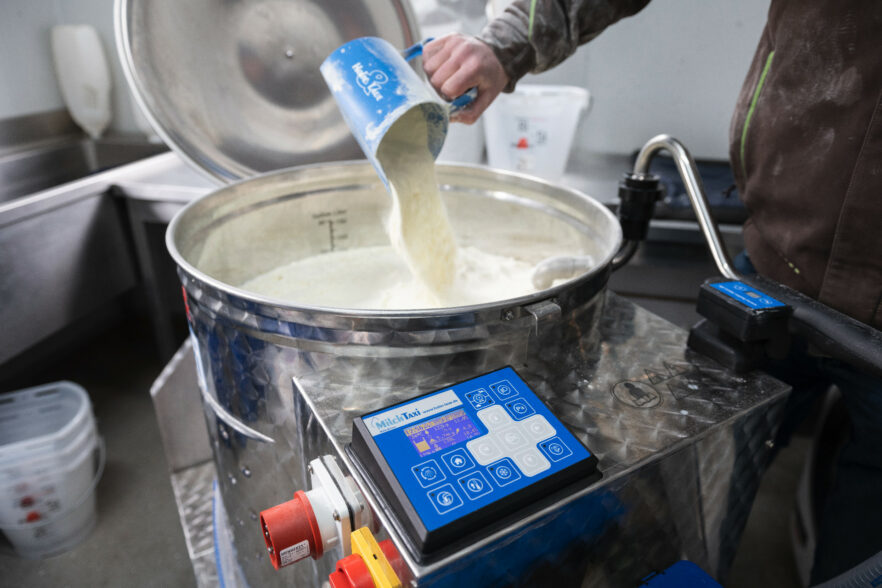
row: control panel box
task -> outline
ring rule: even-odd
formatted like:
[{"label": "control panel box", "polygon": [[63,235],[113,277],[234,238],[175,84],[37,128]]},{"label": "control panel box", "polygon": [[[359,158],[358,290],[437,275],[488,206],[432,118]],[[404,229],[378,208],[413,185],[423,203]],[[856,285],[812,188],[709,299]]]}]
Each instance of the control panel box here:
[{"label": "control panel box", "polygon": [[415,556],[422,560],[456,542],[489,534],[502,520],[517,513],[522,516],[541,506],[543,499],[566,488],[576,491],[599,478],[596,458],[569,431],[510,366],[354,419],[350,454],[408,536]]},{"label": "control panel box", "polygon": [[786,335],[788,322],[792,309],[786,304],[742,281],[708,281],[700,287],[697,308],[698,313],[707,318],[726,332],[744,342],[768,340]]}]

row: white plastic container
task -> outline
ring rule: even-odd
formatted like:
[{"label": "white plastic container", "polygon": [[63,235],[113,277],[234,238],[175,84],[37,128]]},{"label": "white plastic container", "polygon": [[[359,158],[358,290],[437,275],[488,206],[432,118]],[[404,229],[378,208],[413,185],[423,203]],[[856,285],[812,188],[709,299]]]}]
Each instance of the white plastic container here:
[{"label": "white plastic container", "polygon": [[93,138],[99,138],[112,119],[111,96],[112,82],[108,63],[98,32],[90,25],[60,25],[52,27],[51,42],[56,72],[62,96],[74,121]]},{"label": "white plastic container", "polygon": [[579,119],[589,106],[590,94],[585,88],[570,86],[540,85],[521,84],[510,94],[500,94],[484,114],[488,162],[491,167],[535,175],[551,181],[558,181],[563,175]]},{"label": "white plastic container", "polygon": [[29,558],[45,557],[68,550],[85,538],[94,526],[96,518],[94,489],[103,470],[104,460],[103,445],[98,437],[88,395],[80,386],[70,382],[57,382],[0,396],[0,530],[9,540],[19,555]]},{"label": "white plastic container", "polygon": [[438,156],[437,161],[459,163],[480,164],[483,160],[485,141],[485,133],[483,127],[483,117],[471,125],[456,123],[451,123],[442,149]]}]

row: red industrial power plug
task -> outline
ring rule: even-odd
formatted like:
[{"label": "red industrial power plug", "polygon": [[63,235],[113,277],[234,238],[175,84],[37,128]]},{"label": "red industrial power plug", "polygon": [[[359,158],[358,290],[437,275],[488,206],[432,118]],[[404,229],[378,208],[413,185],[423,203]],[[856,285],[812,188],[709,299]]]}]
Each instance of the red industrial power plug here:
[{"label": "red industrial power plug", "polygon": [[260,522],[272,564],[277,569],[310,556],[314,559],[321,557],[324,551],[321,533],[313,508],[305,491],[296,491],[293,499],[263,511],[260,515]]},{"label": "red industrial power plug", "polygon": [[310,462],[309,467],[312,488],[306,492],[297,490],[292,499],[260,512],[261,531],[273,566],[278,569],[309,557],[317,559],[339,544],[345,556],[351,553],[351,537],[354,530],[363,527],[376,530],[378,525],[360,490],[350,476],[345,476],[332,456],[324,456]]}]

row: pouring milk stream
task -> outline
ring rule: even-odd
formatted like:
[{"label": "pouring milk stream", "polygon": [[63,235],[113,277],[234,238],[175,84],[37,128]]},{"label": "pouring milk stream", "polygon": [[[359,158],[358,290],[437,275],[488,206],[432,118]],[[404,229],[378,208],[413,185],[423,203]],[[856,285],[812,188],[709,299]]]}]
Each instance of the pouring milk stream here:
[{"label": "pouring milk stream", "polygon": [[[302,304],[361,309],[408,309],[471,305],[525,295],[534,291],[532,264],[517,258],[468,246],[458,247],[437,185],[434,160],[443,145],[451,105],[442,102],[393,47],[381,39],[367,37],[348,42],[330,55],[322,66],[322,72],[352,132],[384,182],[393,200],[386,226],[391,245],[335,251],[298,260],[251,279],[242,288],[276,298],[295,300]],[[405,54],[412,56],[420,53],[412,48]],[[487,219],[492,223],[503,219]]]}]

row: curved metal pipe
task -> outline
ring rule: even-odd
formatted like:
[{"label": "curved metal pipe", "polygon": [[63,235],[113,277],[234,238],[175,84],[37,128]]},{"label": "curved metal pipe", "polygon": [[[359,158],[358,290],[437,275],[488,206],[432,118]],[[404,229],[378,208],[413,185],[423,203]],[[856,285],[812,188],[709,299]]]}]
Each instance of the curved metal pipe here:
[{"label": "curved metal pipe", "polygon": [[724,246],[716,223],[711,215],[698,170],[692,157],[685,147],[676,139],[668,135],[663,134],[650,139],[643,147],[637,157],[634,167],[634,174],[638,176],[649,176],[649,167],[654,156],[665,149],[672,155],[695,213],[698,222],[716,265],[721,274],[727,278],[737,280],[742,278],[734,268]]}]

